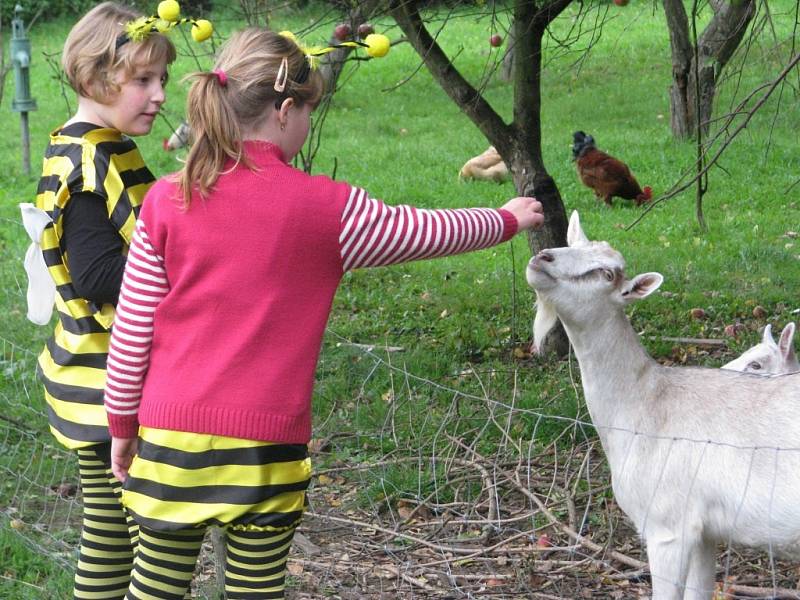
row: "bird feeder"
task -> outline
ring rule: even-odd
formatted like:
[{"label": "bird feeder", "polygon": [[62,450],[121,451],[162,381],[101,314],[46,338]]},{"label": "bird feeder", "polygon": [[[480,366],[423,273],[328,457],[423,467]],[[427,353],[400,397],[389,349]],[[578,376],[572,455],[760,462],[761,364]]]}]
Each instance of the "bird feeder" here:
[{"label": "bird feeder", "polygon": [[30,87],[30,71],[31,49],[30,42],[26,34],[23,21],[21,16],[23,9],[18,3],[15,7],[12,23],[12,35],[10,43],[10,53],[14,71],[15,93],[11,105],[11,110],[20,113],[21,123],[23,166],[26,174],[30,174],[30,144],[28,120],[28,112],[32,111],[37,109],[36,102],[31,96]]}]

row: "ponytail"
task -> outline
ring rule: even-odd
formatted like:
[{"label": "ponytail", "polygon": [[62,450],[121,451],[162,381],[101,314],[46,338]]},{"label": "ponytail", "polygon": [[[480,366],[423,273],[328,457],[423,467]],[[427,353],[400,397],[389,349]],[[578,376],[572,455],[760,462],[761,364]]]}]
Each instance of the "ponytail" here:
[{"label": "ponytail", "polygon": [[215,72],[196,72],[186,77],[196,79],[188,94],[186,112],[192,134],[193,141],[183,169],[179,176],[184,207],[188,208],[193,190],[199,191],[201,198],[206,196],[223,170],[226,160],[230,158],[237,163],[242,161],[241,128],[228,99],[228,93],[221,77]]}]

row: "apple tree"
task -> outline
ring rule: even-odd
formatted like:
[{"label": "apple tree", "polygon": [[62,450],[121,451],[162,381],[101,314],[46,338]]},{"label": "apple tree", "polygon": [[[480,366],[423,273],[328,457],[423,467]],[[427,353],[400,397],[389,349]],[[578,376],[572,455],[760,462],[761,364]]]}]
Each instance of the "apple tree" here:
[{"label": "apple tree", "polygon": [[696,0],[688,14],[682,0],[663,0],[664,10],[670,34],[672,61],[672,84],[670,91],[671,126],[674,136],[681,139],[691,137],[698,122],[704,135],[708,133],[718,81],[725,67],[740,44],[756,11],[756,0],[712,0],[707,4],[713,15],[700,36],[695,35],[699,9]]},{"label": "apple tree", "polygon": [[[519,0],[513,3],[513,25],[509,50],[513,55],[513,120],[508,124],[476,88],[458,71],[430,31],[420,12],[421,3],[411,0],[389,0],[389,12],[439,85],[480,130],[501,155],[509,169],[516,189],[520,195],[535,196],[543,205],[545,220],[542,228],[529,234],[529,246],[533,254],[545,248],[566,245],[567,217],[562,199],[554,180],[548,172],[542,155],[541,96],[541,82],[543,41],[549,25],[574,0],[550,0],[546,2]],[[568,345],[563,331],[548,339],[547,347],[564,354]],[[489,40],[492,46],[503,42],[497,38]]]}]

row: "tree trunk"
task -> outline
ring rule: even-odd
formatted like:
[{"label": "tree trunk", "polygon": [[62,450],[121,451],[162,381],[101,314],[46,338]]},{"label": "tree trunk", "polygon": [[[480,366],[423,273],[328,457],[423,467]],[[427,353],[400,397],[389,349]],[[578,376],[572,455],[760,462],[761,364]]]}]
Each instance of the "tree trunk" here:
[{"label": "tree trunk", "polygon": [[504,81],[509,82],[513,81],[514,65],[515,28],[514,30],[513,24],[510,30],[509,29],[505,53],[502,60],[501,73],[501,79]]},{"label": "tree trunk", "polygon": [[[543,204],[545,219],[543,227],[529,235],[529,246],[534,254],[547,247],[564,246],[566,241],[567,219],[562,200],[554,181],[547,172],[542,157],[541,132],[541,94],[542,40],[548,24],[573,0],[556,0],[543,6],[531,0],[520,0],[515,3],[513,31],[508,35],[513,42],[514,120],[508,125],[479,92],[458,71],[428,31],[415,3],[408,0],[393,0],[390,4],[391,14],[434,78],[442,88],[480,130],[497,150],[509,167],[518,194],[534,196]],[[544,343],[544,351],[555,350],[564,355],[568,346],[566,335],[560,329]]]},{"label": "tree trunk", "polygon": [[693,136],[698,121],[704,134],[708,134],[716,91],[716,85],[721,73],[743,38],[755,13],[755,0],[736,0],[729,3],[719,0],[711,0],[710,5],[715,14],[697,41],[696,51],[699,58],[699,70],[696,75],[699,82],[699,95],[695,81],[695,46],[690,35],[690,21],[682,0],[663,0],[670,37],[672,57],[672,84],[670,91],[671,126],[674,136],[679,139],[686,139]]}]

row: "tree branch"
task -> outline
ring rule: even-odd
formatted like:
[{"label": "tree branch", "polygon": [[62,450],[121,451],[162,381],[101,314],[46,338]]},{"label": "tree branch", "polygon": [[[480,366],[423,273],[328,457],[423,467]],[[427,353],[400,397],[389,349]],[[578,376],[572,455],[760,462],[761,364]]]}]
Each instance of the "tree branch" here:
[{"label": "tree branch", "polygon": [[700,36],[697,44],[702,54],[702,58],[713,57],[719,64],[721,68],[725,66],[740,43],[754,14],[755,6],[753,0],[743,0],[739,2],[724,2]]},{"label": "tree branch", "polygon": [[[774,91],[793,69],[800,64],[800,53],[797,53],[772,82],[765,86],[766,90],[749,111],[743,113],[743,107],[755,95],[755,91],[742,101],[737,109],[731,112],[728,116],[722,130],[727,130],[738,116],[744,116],[742,121],[725,139],[712,157],[705,161],[704,167],[689,181],[682,184],[680,182],[687,174],[683,174],[677,183],[665,194],[649,204],[645,210],[629,225],[624,229],[629,230],[639,223],[645,216],[659,204],[676,196],[691,186],[701,177],[705,176],[716,163],[727,148],[740,133],[745,130],[751,119],[764,105]],[[711,153],[711,146],[717,139],[713,139],[708,142],[704,157]]]},{"label": "tree branch", "polygon": [[428,31],[414,2],[407,0],[392,0],[389,9],[391,14],[406,37],[423,61],[430,72],[445,92],[473,122],[492,144],[496,146],[502,157],[510,155],[512,130],[484,98],[461,74],[450,61],[442,49]]}]

